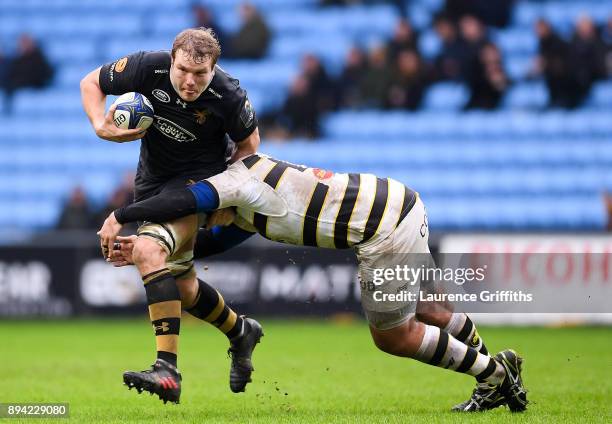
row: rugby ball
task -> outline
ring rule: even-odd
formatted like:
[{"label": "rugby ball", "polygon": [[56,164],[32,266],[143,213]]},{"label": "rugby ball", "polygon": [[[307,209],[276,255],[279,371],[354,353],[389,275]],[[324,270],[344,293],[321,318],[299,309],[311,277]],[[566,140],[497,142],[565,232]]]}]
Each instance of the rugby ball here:
[{"label": "rugby ball", "polygon": [[116,126],[123,129],[133,129],[138,128],[147,129],[153,123],[154,115],[154,110],[152,104],[146,97],[139,93],[133,92],[128,92],[118,97],[113,104],[116,106],[113,119]]}]

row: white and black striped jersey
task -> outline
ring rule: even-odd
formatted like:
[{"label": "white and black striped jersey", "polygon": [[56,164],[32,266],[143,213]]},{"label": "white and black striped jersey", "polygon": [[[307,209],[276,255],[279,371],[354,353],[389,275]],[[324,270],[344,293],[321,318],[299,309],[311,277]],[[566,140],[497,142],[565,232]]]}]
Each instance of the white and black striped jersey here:
[{"label": "white and black striped jersey", "polygon": [[392,232],[411,209],[419,195],[400,182],[389,178],[379,178],[371,174],[351,174],[339,173],[287,163],[264,155],[253,155],[231,165],[226,171],[207,179],[219,194],[219,208],[237,206],[236,224],[246,230],[256,232],[271,240],[292,244],[336,248],[347,248],[380,237],[384,238]]}]

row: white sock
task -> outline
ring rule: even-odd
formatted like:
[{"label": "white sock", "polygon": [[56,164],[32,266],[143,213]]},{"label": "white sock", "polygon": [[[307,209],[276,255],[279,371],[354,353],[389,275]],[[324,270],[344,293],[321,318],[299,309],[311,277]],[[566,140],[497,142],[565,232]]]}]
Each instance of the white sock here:
[{"label": "white sock", "polygon": [[419,348],[415,356],[416,359],[422,362],[474,376],[477,380],[496,385],[501,383],[505,375],[505,371],[502,365],[489,356],[481,354],[475,349],[461,342],[445,331],[433,326],[421,324],[425,326],[425,332]]}]

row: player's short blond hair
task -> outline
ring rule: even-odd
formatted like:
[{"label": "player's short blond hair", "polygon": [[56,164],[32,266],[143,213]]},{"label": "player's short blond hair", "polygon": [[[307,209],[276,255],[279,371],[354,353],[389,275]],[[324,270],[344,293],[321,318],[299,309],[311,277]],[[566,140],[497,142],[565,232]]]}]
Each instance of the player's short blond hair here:
[{"label": "player's short blond hair", "polygon": [[181,50],[197,63],[201,63],[210,58],[214,67],[221,53],[220,44],[213,30],[209,28],[201,27],[198,28],[192,28],[184,30],[177,35],[174,40],[171,53],[173,61],[177,50]]}]

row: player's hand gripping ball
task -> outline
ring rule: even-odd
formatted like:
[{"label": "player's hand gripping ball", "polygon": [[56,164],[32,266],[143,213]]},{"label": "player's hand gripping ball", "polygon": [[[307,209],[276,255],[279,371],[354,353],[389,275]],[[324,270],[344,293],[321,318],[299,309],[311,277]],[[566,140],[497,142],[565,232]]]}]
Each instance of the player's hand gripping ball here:
[{"label": "player's hand gripping ball", "polygon": [[113,119],[116,126],[123,129],[133,129],[137,128],[146,129],[153,123],[154,117],[154,110],[152,104],[146,97],[139,93],[133,92],[129,92],[118,97],[113,104],[116,106]]}]

